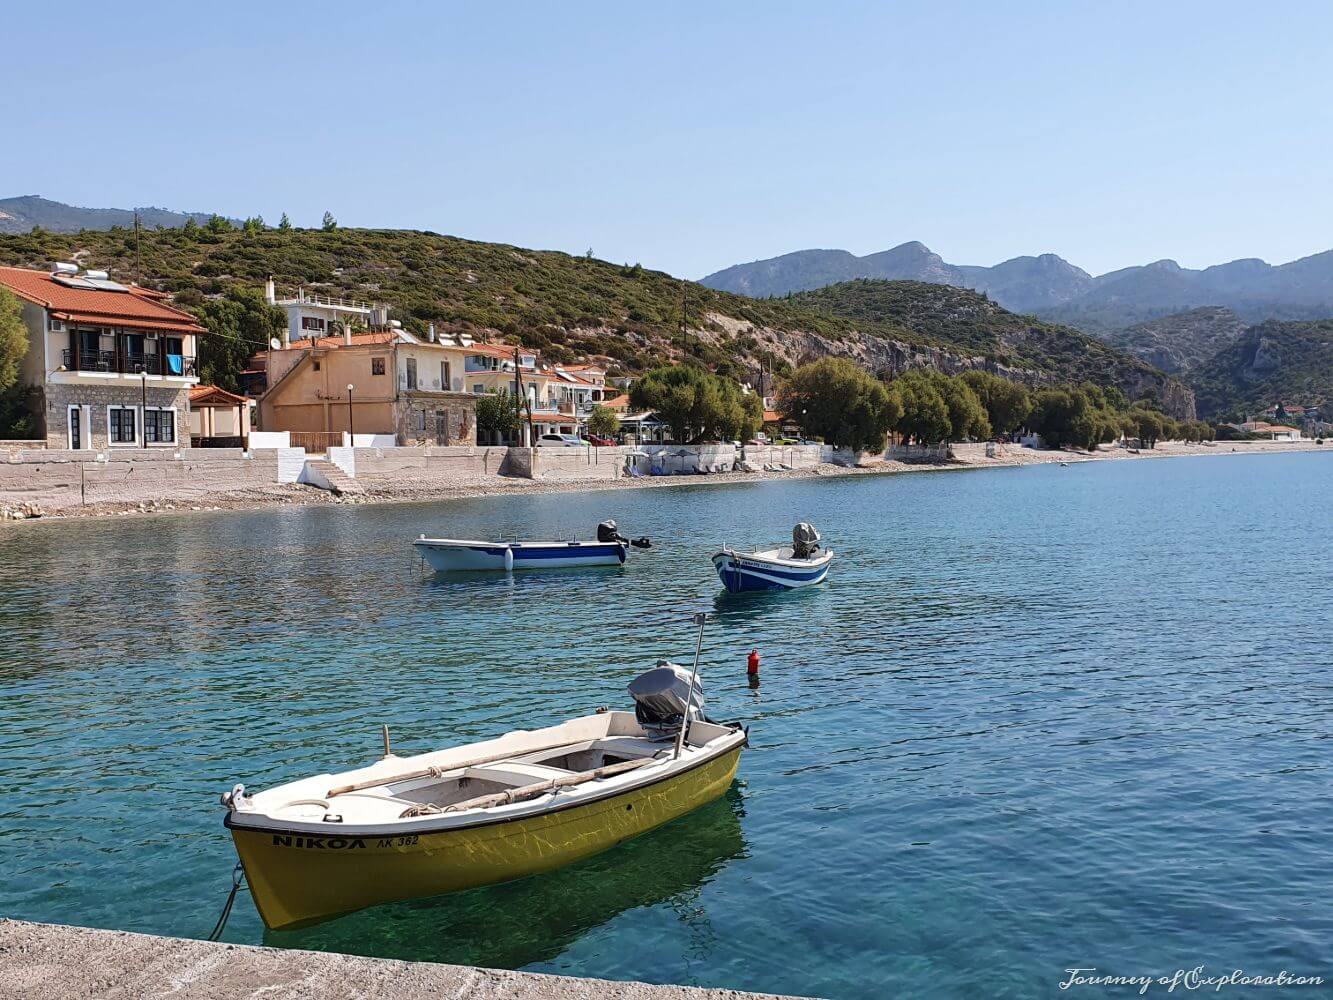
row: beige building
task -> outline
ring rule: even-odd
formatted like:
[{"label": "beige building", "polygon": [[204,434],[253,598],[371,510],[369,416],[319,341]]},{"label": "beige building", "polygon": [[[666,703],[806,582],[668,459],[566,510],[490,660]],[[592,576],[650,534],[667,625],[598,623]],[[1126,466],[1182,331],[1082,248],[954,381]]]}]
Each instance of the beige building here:
[{"label": "beige building", "polygon": [[476,443],[475,398],[463,389],[468,347],[457,341],[428,341],[395,327],[376,331],[293,341],[286,347],[268,351],[267,390],[259,401],[259,424],[264,431],[290,431],[293,445],[319,451],[341,443],[343,431],[352,431],[359,440],[368,435],[382,436],[398,445],[468,445]]},{"label": "beige building", "polygon": [[39,435],[50,448],[88,450],[127,448],[180,448],[190,446],[188,390],[198,383],[196,364],[197,338],[207,334],[192,315],[169,306],[162,294],[109,280],[106,271],[79,270],[76,265],[61,263],[46,272],[0,266],[0,285],[12,291],[22,303],[22,317],[28,332],[28,349],[20,367],[20,383],[30,391]]}]

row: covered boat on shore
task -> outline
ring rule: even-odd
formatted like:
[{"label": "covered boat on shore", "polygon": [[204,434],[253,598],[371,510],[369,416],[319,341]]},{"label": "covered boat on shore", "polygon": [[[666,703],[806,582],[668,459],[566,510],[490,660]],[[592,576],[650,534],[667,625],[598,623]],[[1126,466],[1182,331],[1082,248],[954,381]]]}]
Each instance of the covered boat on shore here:
[{"label": "covered boat on shore", "polygon": [[435,572],[482,570],[499,571],[619,565],[625,563],[630,545],[642,548],[651,546],[646,537],[631,542],[619,533],[614,520],[599,524],[596,541],[569,540],[565,541],[492,541],[420,537],[412,543],[419,555]]},{"label": "covered boat on shore", "polygon": [[793,530],[793,545],[752,552],[739,552],[726,545],[712,556],[712,562],[724,587],[731,593],[796,589],[819,584],[825,580],[834,552],[821,548],[821,535],[809,523],[799,523]]},{"label": "covered boat on shore", "polygon": [[696,674],[664,661],[631,683],[636,712],[604,711],[547,728],[515,731],[489,741],[408,757],[387,754],[369,767],[306,778],[250,795],[239,785],[223,797],[229,827],[258,911],[268,928],[296,927],[385,902],[430,896],[515,879],[569,864],[652,829],[723,795],[735,776],[746,733],[739,724],[718,724],[705,718]]}]

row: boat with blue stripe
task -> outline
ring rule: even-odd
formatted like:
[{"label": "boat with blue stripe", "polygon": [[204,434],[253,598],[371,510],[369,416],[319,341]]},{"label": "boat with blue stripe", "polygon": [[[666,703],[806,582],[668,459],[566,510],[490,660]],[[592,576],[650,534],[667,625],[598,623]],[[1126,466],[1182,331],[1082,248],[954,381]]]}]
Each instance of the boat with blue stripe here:
[{"label": "boat with blue stripe", "polygon": [[713,564],[724,587],[731,593],[798,589],[819,584],[825,580],[834,554],[832,550],[820,549],[820,535],[809,524],[797,524],[793,532],[793,545],[752,552],[739,552],[727,545],[711,557]]},{"label": "boat with blue stripe", "polygon": [[573,539],[566,541],[493,541],[427,537],[423,534],[412,543],[421,558],[436,572],[463,571],[504,571],[621,565],[625,563],[630,545],[642,548],[650,547],[648,539],[636,539],[633,543],[618,534],[614,520],[598,526],[598,538],[595,542]]}]

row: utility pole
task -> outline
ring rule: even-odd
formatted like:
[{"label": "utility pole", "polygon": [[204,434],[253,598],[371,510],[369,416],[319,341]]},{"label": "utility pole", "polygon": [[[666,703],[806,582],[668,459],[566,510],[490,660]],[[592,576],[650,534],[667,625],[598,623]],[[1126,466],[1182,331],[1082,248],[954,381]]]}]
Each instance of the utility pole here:
[{"label": "utility pole", "polygon": [[[533,426],[532,409],[531,405],[522,391],[520,349],[516,347],[514,353],[516,397],[516,406],[525,406],[527,411],[527,442],[526,447],[535,447],[535,438]],[[520,426],[522,420],[520,410]]]},{"label": "utility pole", "polygon": [[134,213],[135,257],[135,285],[142,285],[141,270],[140,231],[140,218],[137,209]]}]

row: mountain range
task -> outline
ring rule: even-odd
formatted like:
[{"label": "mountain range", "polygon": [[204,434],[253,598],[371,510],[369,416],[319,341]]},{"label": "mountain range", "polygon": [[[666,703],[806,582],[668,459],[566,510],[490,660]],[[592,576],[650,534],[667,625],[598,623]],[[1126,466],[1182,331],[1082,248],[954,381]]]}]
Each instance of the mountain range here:
[{"label": "mountain range", "polygon": [[780,376],[794,366],[827,354],[847,357],[880,374],[927,366],[949,372],[984,368],[1033,385],[1090,380],[1119,387],[1133,399],[1149,393],[1176,417],[1194,417],[1194,397],[1186,387],[1160,370],[1075,330],[1012,314],[976,292],[922,282],[851,282],[791,299],[762,300],[721,292],[646,268],[416,231],[355,229],[324,230],[206,227],[193,232],[177,229],[145,230],[138,243],[121,232],[55,233],[47,230],[0,237],[0,263],[36,267],[71,259],[132,281],[139,267],[145,282],[174,295],[182,307],[201,307],[210,297],[260,289],[269,275],[284,289],[300,286],[319,293],[387,303],[409,330],[467,331],[484,340],[517,342],[541,350],[548,363],[597,360],[621,374],[634,374],[670,360],[694,358],[713,370],[755,383],[764,371]]},{"label": "mountain range", "polygon": [[143,207],[135,209],[100,208],[81,208],[50,200],[37,195],[24,196],[0,199],[0,234],[20,234],[29,232],[35,227],[58,233],[72,233],[84,230],[109,230],[114,226],[133,227],[136,211],[143,229],[182,227],[190,217],[198,224],[206,223],[213,213],[177,212],[157,207]]},{"label": "mountain range", "polygon": [[909,242],[885,251],[859,257],[843,250],[804,250],[761,261],[735,265],[702,278],[702,285],[758,298],[786,295],[856,278],[905,279],[947,284],[982,292],[1007,309],[1099,334],[1204,306],[1223,306],[1250,324],[1269,319],[1313,319],[1333,316],[1333,250],[1275,266],[1258,259],[1243,259],[1196,270],[1167,259],[1094,276],[1054,254],[1017,257],[990,267],[951,264],[920,242]]}]

